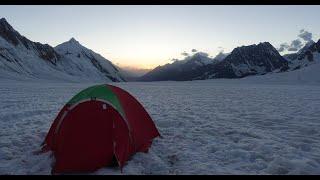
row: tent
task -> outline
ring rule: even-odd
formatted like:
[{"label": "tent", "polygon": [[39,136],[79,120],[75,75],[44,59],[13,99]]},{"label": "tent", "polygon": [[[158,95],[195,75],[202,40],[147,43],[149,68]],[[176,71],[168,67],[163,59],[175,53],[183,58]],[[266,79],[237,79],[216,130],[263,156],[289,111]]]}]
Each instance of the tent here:
[{"label": "tent", "polygon": [[160,135],[154,123],[149,115],[140,103],[129,93],[118,87],[104,84],[90,87],[80,92],[71,99],[62,109],[58,114],[51,127],[42,145],[42,152],[52,151],[55,158],[55,163],[51,173],[64,173],[91,172],[103,167],[110,165],[115,162],[120,166],[121,170],[127,160],[136,152],[147,152],[154,138]]}]

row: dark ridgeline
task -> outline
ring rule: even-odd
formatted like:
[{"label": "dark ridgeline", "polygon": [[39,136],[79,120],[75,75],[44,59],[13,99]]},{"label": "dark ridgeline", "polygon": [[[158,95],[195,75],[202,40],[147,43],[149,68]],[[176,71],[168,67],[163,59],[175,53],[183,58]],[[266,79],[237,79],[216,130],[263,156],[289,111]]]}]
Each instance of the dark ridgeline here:
[{"label": "dark ridgeline", "polygon": [[282,71],[288,70],[288,61],[280,55],[278,51],[268,42],[264,42],[257,45],[244,46],[235,48],[231,53],[222,60],[218,60],[212,59],[210,64],[204,64],[200,65],[194,62],[201,62],[202,57],[196,54],[190,59],[185,62],[176,62],[172,64],[168,64],[163,66],[159,66],[145,75],[138,79],[142,81],[147,81],[186,80],[208,79],[215,78],[240,78],[251,75],[260,75],[277,70]]},{"label": "dark ridgeline", "polygon": [[6,20],[5,18],[1,18],[0,21],[0,36],[2,37],[8,42],[15,46],[17,46],[20,44],[26,48],[26,49],[35,51],[41,59],[43,59],[53,64],[57,64],[55,63],[60,59],[60,55],[59,54],[55,52],[54,48],[50,46],[47,44],[42,44],[38,42],[33,42],[28,39],[15,30],[13,28]]},{"label": "dark ridgeline", "polygon": [[320,48],[320,40],[318,40],[318,42],[311,41],[306,44],[303,48],[298,51],[299,52],[284,55],[284,57],[288,60],[290,68],[290,70],[296,70],[310,65],[315,63],[315,56],[316,54],[319,58]]}]

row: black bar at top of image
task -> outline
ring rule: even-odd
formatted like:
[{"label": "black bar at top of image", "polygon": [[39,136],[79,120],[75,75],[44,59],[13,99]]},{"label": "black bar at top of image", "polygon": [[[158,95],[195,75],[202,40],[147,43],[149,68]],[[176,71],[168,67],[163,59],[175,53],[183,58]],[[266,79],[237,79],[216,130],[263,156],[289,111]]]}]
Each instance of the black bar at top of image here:
[{"label": "black bar at top of image", "polygon": [[320,4],[320,1],[314,0],[283,0],[1,0],[0,3],[2,5],[315,5]]}]

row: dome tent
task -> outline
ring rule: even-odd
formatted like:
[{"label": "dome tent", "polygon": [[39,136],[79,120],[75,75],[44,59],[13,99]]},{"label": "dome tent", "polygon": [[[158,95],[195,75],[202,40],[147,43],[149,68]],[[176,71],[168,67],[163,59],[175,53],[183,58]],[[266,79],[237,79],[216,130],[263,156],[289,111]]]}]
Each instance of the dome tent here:
[{"label": "dome tent", "polygon": [[51,173],[59,173],[90,172],[111,164],[115,158],[121,169],[129,158],[136,152],[147,152],[154,138],[160,135],[154,123],[148,113],[143,107],[132,95],[120,88],[110,85],[97,85],[88,88],[80,92],[71,99],[62,109],[58,114],[51,127],[46,137],[42,147],[43,152],[52,150],[55,158],[55,163]]}]

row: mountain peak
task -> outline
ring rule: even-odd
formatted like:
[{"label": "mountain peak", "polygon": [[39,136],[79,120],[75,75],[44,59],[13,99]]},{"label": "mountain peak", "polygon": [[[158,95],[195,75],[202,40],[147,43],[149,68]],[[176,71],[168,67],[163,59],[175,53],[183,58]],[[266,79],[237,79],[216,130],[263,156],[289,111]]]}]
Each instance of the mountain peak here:
[{"label": "mountain peak", "polygon": [[311,40],[309,41],[305,44],[306,47],[310,47],[312,45],[316,43],[315,41]]},{"label": "mountain peak", "polygon": [[298,54],[303,53],[309,49],[313,44],[314,44],[316,43],[312,40],[311,40],[305,44],[297,53]]},{"label": "mountain peak", "polygon": [[225,53],[222,51],[220,52],[212,59],[216,60],[221,61],[229,55],[231,53]]},{"label": "mountain peak", "polygon": [[5,18],[1,18],[0,21],[1,22],[7,22]]},{"label": "mountain peak", "polygon": [[8,23],[5,18],[1,18],[0,21],[0,36],[10,43],[16,46],[17,45],[19,44],[19,40],[21,41],[25,41],[21,39],[25,38],[23,37]]},{"label": "mountain peak", "polygon": [[1,24],[5,24],[9,25],[8,21],[4,18],[1,18],[0,21]]},{"label": "mountain peak", "polygon": [[269,42],[268,42],[261,42],[257,45],[260,46],[258,45],[262,46],[273,47]]},{"label": "mountain peak", "polygon": [[56,46],[55,48],[58,52],[67,53],[78,54],[82,52],[89,52],[90,49],[89,49],[85,47],[81,44],[76,39],[72,37],[71,39]]},{"label": "mountain peak", "polygon": [[76,44],[80,44],[73,36],[68,42]]},{"label": "mountain peak", "polygon": [[[273,52],[278,51],[268,42],[261,42],[257,44],[255,44],[244,46],[236,47],[231,53],[231,54],[234,53],[241,53],[243,51],[244,53],[248,53],[249,51],[258,51],[256,50],[262,51],[266,51],[266,50],[270,52]],[[251,53],[253,52],[249,52]]]},{"label": "mountain peak", "polygon": [[0,28],[4,30],[14,31],[14,30],[10,24],[9,24],[5,18],[1,18],[0,21]]},{"label": "mountain peak", "polygon": [[80,51],[84,48],[73,36],[71,39],[56,46],[56,48],[60,49],[58,48],[66,49],[66,48],[71,50],[72,48],[73,52],[75,50]]}]

